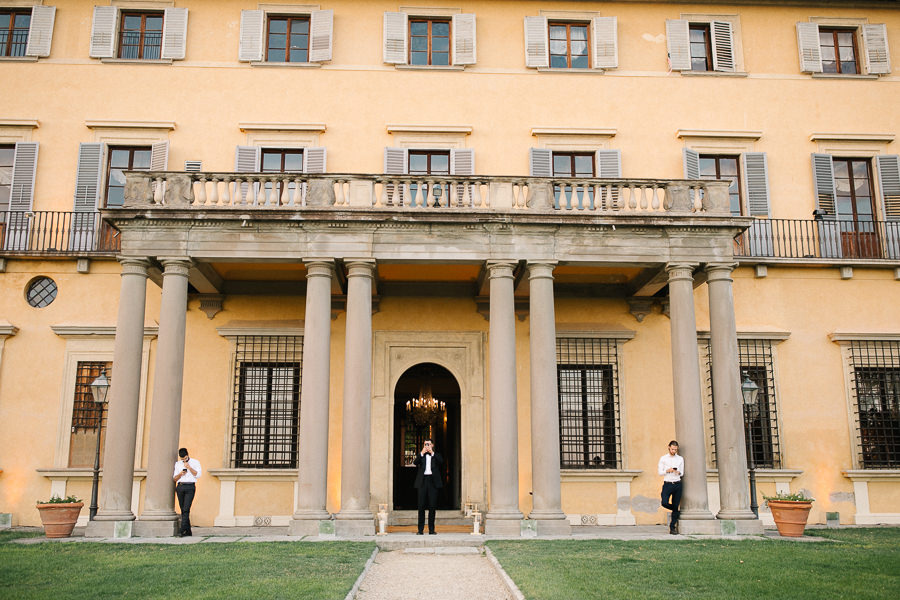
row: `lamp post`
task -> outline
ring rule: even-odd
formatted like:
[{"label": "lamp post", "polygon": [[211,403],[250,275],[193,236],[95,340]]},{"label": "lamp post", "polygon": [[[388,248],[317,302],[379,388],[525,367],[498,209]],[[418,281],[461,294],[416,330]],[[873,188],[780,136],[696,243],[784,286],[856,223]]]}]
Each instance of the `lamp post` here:
[{"label": "lamp post", "polygon": [[[753,513],[758,517],[758,510],[756,484],[756,466],[754,454],[753,433],[753,427],[751,422],[747,428],[749,437],[748,443],[750,468],[749,466],[750,498],[751,502],[750,507]],[[744,378],[741,385],[741,388],[745,409],[749,410],[751,418],[754,412],[758,414],[759,408],[757,404],[757,399],[760,387],[749,378],[748,372],[744,371],[743,374]]]},{"label": "lamp post", "polygon": [[91,503],[89,509],[89,520],[93,521],[99,507],[97,503],[99,476],[103,409],[107,399],[108,391],[110,384],[103,369],[99,376],[93,380],[90,386],[96,409],[98,413],[97,428],[97,436],[95,458],[93,470]]}]

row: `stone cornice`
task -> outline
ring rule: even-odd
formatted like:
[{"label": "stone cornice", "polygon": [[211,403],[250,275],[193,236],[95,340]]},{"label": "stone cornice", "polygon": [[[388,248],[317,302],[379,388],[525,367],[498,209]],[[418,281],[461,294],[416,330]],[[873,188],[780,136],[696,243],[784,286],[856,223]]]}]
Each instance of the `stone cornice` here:
[{"label": "stone cornice", "polygon": [[326,125],[323,123],[300,123],[278,122],[243,122],[238,124],[241,131],[293,131],[316,132],[322,133],[326,131]]},{"label": "stone cornice", "polygon": [[16,335],[18,333],[19,329],[15,326],[7,322],[2,322],[4,323],[0,323],[0,338],[4,338]]},{"label": "stone cornice", "polygon": [[884,332],[873,332],[869,333],[861,332],[834,332],[829,335],[829,339],[833,342],[837,343],[855,341],[893,341],[900,342],[900,333]]},{"label": "stone cornice", "polygon": [[221,469],[208,469],[207,473],[223,481],[258,481],[281,482],[292,482],[297,481],[298,475],[297,469],[253,469],[231,468],[225,468]]},{"label": "stone cornice", "polygon": [[733,139],[756,140],[760,139],[763,135],[762,131],[750,130],[710,130],[688,129],[678,129],[676,133],[676,137],[681,138],[712,138]]},{"label": "stone cornice", "polygon": [[[766,340],[780,342],[787,340],[790,336],[790,332],[782,331],[737,331],[737,338],[740,340]],[[707,339],[711,336],[710,331],[700,329],[697,333],[698,338]]]},{"label": "stone cornice", "polygon": [[238,320],[229,322],[216,330],[219,335],[223,337],[230,338],[241,336],[302,336],[304,333],[304,321],[300,320],[268,321],[242,321]]},{"label": "stone cornice", "polygon": [[[51,330],[57,335],[66,339],[78,339],[93,336],[114,338],[116,333],[116,326],[110,326],[70,325],[52,325]],[[152,338],[158,335],[158,326],[144,326],[144,338]]]},{"label": "stone cornice", "polygon": [[642,474],[643,470],[617,469],[561,469],[560,474],[563,482],[582,482],[586,483],[593,482],[630,482]]},{"label": "stone cornice", "polygon": [[386,124],[387,133],[444,133],[471,134],[474,127],[467,125],[436,125],[414,124]]},{"label": "stone cornice", "polygon": [[887,144],[891,142],[896,138],[895,134],[889,133],[814,133],[809,136],[810,141],[820,141],[824,140],[835,141],[864,142],[879,142]]},{"label": "stone cornice", "polygon": [[531,136],[553,135],[590,136],[595,136],[614,137],[617,133],[617,129],[613,128],[586,128],[564,127],[535,127],[531,129]]},{"label": "stone cornice", "polygon": [[[75,468],[58,467],[54,468],[42,468],[36,469],[36,472],[45,477],[52,480],[66,480],[81,479],[88,480],[92,478],[93,472],[92,468],[81,467]],[[133,473],[133,477],[135,481],[143,480],[146,476],[146,469],[136,469]],[[100,472],[101,478],[103,471],[101,467]]]},{"label": "stone cornice", "polygon": [[857,470],[843,470],[842,474],[853,481],[900,481],[900,469],[888,469],[868,470],[861,469]]},{"label": "stone cornice", "polygon": [[39,128],[39,121],[36,119],[22,119],[0,118],[0,127],[11,127],[34,128]]},{"label": "stone cornice", "polygon": [[85,120],[85,126],[92,129],[103,128],[118,128],[141,129],[160,129],[175,130],[175,121],[134,121],[112,120]]}]

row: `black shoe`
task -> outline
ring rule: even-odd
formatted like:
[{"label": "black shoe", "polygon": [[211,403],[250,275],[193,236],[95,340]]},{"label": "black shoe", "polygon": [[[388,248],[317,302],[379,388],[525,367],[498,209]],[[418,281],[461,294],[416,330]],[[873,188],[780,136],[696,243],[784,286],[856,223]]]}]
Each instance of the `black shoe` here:
[{"label": "black shoe", "polygon": [[418,535],[423,535],[423,531],[419,531],[415,534]]},{"label": "black shoe", "polygon": [[674,528],[670,528],[668,532],[672,535],[678,535],[678,531]]},{"label": "black shoe", "polygon": [[183,537],[183,533],[182,532],[178,532],[174,534],[174,537],[178,537],[177,538]]},{"label": "black shoe", "polygon": [[429,535],[436,535],[437,532],[435,531],[429,531]]}]

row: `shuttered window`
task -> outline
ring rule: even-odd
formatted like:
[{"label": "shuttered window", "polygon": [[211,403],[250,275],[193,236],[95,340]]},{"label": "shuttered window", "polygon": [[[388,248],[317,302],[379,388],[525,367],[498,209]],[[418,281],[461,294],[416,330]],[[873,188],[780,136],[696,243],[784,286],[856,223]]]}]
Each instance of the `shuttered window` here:
[{"label": "shuttered window", "polygon": [[171,7],[161,11],[121,11],[115,6],[94,6],[90,44],[90,56],[96,58],[118,58],[128,60],[180,60],[185,58],[186,48],[188,9]]},{"label": "shuttered window", "polygon": [[323,62],[331,60],[333,43],[333,10],[312,11],[308,13],[292,14],[269,14],[262,10],[241,10],[239,60],[247,62],[263,61],[277,63],[297,64]]},{"label": "shuttered window", "polygon": [[579,22],[559,21],[550,21],[544,16],[526,16],[524,22],[525,46],[525,66],[535,68],[588,69],[600,70],[616,68],[618,64],[617,33],[617,17],[595,17],[588,21]]},{"label": "shuttered window", "polygon": [[309,16],[290,17],[274,16],[268,18],[266,41],[266,62],[308,62],[309,58],[310,24]]},{"label": "shuttered window", "polygon": [[741,155],[727,155],[701,154],[691,148],[683,148],[684,178],[691,179],[724,180],[730,182],[729,191],[731,213],[736,216],[745,215],[760,217],[770,217],[770,209],[767,155],[761,152],[748,152]]},{"label": "shuttered window", "polygon": [[886,24],[866,24],[859,26],[833,27],[820,27],[816,22],[797,22],[796,27],[801,71],[808,73],[826,73],[852,75],[861,73],[876,74],[887,74],[891,72],[890,55]]},{"label": "shuttered window", "polygon": [[729,195],[731,213],[738,216],[744,214],[741,193],[742,188],[740,170],[738,164],[739,156],[715,155],[701,154],[699,158],[700,178],[710,180],[722,180],[730,183],[728,191]]},{"label": "shuttered window", "polygon": [[29,33],[31,18],[31,11],[17,10],[0,10],[0,57],[21,57],[25,56]]},{"label": "shuttered window", "polygon": [[423,174],[444,175],[450,175],[450,151],[424,151],[410,150],[408,153],[408,173],[415,175]]},{"label": "shuttered window", "polygon": [[669,63],[671,70],[701,72],[734,72],[736,63],[733,26],[731,22],[722,20],[700,21],[690,21],[682,19],[666,20],[666,32]]},{"label": "shuttered window", "polygon": [[451,25],[449,19],[439,19],[409,18],[409,65],[425,65],[448,66],[450,62]]},{"label": "shuttered window", "polygon": [[584,23],[552,22],[548,22],[549,34],[550,68],[563,68],[586,69],[590,67],[590,62],[588,52],[589,43],[588,24]]},{"label": "shuttered window", "polygon": [[689,26],[689,41],[691,64],[691,71],[708,71],[712,70],[712,53],[710,29],[709,24],[701,23],[691,23]]},{"label": "shuttered window", "polygon": [[822,72],[827,73],[856,74],[860,73],[859,68],[857,41],[857,30],[844,28],[829,28],[819,27],[819,43],[821,56]]},{"label": "shuttered window", "polygon": [[163,14],[158,12],[144,13],[134,13],[128,12],[122,14],[118,53],[118,58],[129,59],[138,59],[155,60],[160,59],[163,33]]},{"label": "shuttered window", "polygon": [[15,145],[0,145],[0,211],[4,211],[9,210],[9,206],[13,169],[15,150]]},{"label": "shuttered window", "polygon": [[135,146],[131,147],[117,146],[110,146],[107,163],[107,185],[105,207],[121,207],[124,203],[125,178],[124,171],[131,170],[150,170],[151,154],[152,150],[150,146]]},{"label": "shuttered window", "polygon": [[428,66],[471,65],[476,63],[476,21],[474,13],[460,13],[444,17],[418,16],[400,12],[385,12],[383,23],[383,60],[386,63],[399,65]]}]

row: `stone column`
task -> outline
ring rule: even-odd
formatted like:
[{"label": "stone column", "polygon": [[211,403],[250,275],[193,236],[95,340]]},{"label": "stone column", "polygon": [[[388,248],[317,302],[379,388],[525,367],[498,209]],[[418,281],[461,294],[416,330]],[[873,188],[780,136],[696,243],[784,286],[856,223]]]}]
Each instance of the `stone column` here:
[{"label": "stone column", "polygon": [[489,261],[487,265],[490,278],[489,370],[490,418],[490,497],[489,510],[485,517],[485,534],[518,534],[523,516],[519,509],[518,484],[517,409],[515,338],[514,286],[513,273],[515,262]]},{"label": "stone column", "polygon": [[753,525],[742,523],[737,527],[751,526],[761,531],[761,525],[751,510],[749,501],[742,393],[731,274],[735,265],[731,263],[711,263],[706,268],[709,293],[710,337],[716,440],[716,451],[721,508],[717,518],[731,520],[757,520]]},{"label": "stone column", "polygon": [[89,522],[85,535],[89,537],[128,537],[131,533],[131,523],[136,517],[131,511],[137,427],[139,408],[146,293],[149,260],[142,258],[121,258],[122,274],[109,399],[109,408],[104,453],[103,478],[101,488],[100,506],[94,521]]},{"label": "stone column", "polygon": [[331,288],[335,269],[333,259],[307,261],[307,280],[305,322],[304,326],[298,459],[298,485],[297,508],[290,523],[289,530],[291,535],[317,535],[319,531],[319,521],[331,518],[326,509],[327,497],[327,474],[330,374]]},{"label": "stone column", "polygon": [[[685,473],[681,506],[681,520],[679,525],[681,533],[714,533],[716,525],[708,506],[707,477],[703,415],[700,382],[699,359],[694,308],[693,281],[693,264],[668,264],[671,331],[674,403],[676,436],[685,464]],[[659,446],[660,454],[664,453],[669,440],[660,440]]]},{"label": "stone column", "polygon": [[136,534],[144,536],[174,535],[177,527],[177,516],[174,510],[175,495],[172,475],[179,445],[184,364],[184,355],[188,278],[191,261],[185,258],[162,258],[161,262],[164,268],[160,315],[159,337],[157,347],[150,429],[148,465],[144,509],[136,528]]},{"label": "stone column", "polygon": [[370,507],[370,453],[372,346],[372,287],[375,264],[374,260],[351,260],[346,262],[348,273],[344,374],[344,387],[342,432],[341,509],[336,516],[335,533],[343,537],[375,534],[374,517]]},{"label": "stone column", "polygon": [[532,482],[533,506],[529,518],[536,521],[538,535],[569,535],[572,529],[561,506],[560,441],[558,398],[554,293],[552,273],[556,263],[529,263],[530,301],[529,309],[530,331]]}]

